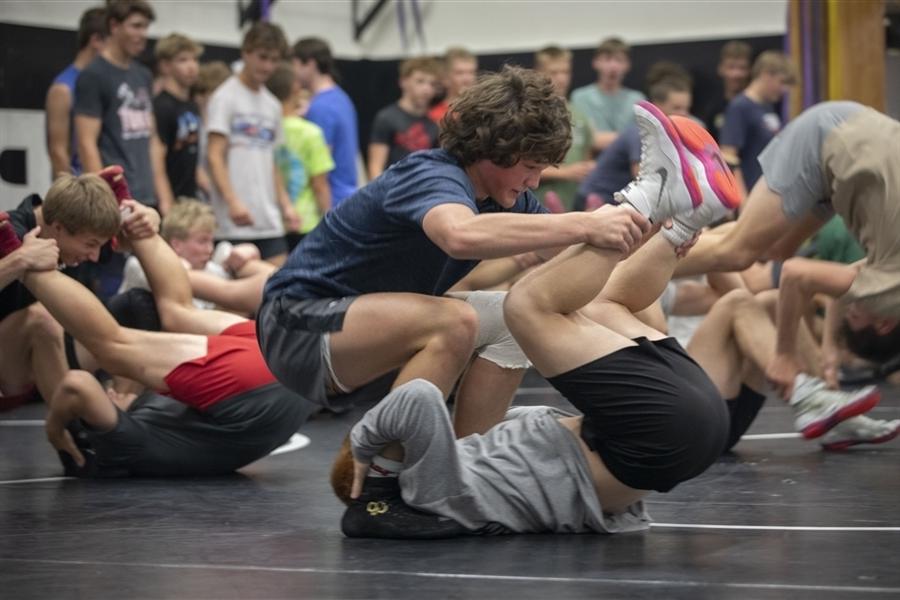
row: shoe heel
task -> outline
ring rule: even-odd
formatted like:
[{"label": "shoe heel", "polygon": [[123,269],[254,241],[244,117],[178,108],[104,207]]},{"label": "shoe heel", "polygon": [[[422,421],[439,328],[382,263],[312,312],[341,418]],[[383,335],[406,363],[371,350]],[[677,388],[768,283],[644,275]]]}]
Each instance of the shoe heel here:
[{"label": "shoe heel", "polygon": [[699,159],[703,165],[707,181],[721,203],[730,209],[736,209],[741,204],[741,196],[732,172],[721,157],[718,145],[707,130],[687,117],[673,116],[671,121],[686,149]]}]

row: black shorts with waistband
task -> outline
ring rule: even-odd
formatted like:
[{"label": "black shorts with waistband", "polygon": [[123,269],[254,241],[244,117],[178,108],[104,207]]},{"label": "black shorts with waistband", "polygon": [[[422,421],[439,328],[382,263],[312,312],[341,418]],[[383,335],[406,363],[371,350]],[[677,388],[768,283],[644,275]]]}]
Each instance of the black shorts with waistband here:
[{"label": "black shorts with waistband", "polygon": [[667,492],[681,482],[699,475],[724,452],[729,432],[729,417],[725,402],[708,376],[673,338],[655,341],[637,337],[636,345],[625,348],[547,380],[584,414],[581,437],[599,456],[616,479],[631,488]]}]

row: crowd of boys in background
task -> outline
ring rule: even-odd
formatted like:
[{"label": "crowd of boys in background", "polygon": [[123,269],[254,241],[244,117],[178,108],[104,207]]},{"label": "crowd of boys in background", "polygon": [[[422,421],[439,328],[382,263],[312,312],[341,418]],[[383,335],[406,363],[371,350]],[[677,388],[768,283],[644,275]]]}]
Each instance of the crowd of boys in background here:
[{"label": "crowd of boys in background", "polygon": [[[98,172],[102,165],[122,164],[135,198],[167,215],[175,203],[187,198],[209,202],[217,220],[216,240],[257,245],[262,258],[278,265],[327,212],[353,194],[365,178],[371,180],[412,152],[438,147],[440,124],[452,102],[477,80],[478,58],[463,47],[450,47],[442,57],[415,57],[399,64],[400,99],[376,112],[367,148],[360,153],[356,107],[338,83],[335,61],[327,41],[312,37],[300,39],[291,47],[279,25],[258,22],[246,32],[241,47],[241,60],[230,66],[220,61],[202,62],[204,47],[180,32],[159,38],[153,51],[156,77],[140,62],[155,13],[146,0],[119,0],[85,11],[78,26],[78,50],[72,64],[55,78],[47,93],[47,144],[54,173]],[[572,121],[572,145],[563,162],[546,168],[535,194],[553,212],[591,209],[612,201],[611,191],[632,176],[641,151],[631,108],[646,95],[623,84],[631,66],[629,45],[614,36],[600,42],[592,61],[597,81],[572,90],[572,52],[552,45],[535,52],[533,67],[550,77],[559,96],[568,98]],[[777,105],[794,76],[788,58],[778,51],[763,52],[754,63],[751,46],[737,40],[723,46],[718,71],[722,85],[698,114],[722,146],[746,194],[760,174],[756,156],[781,127]],[[657,67],[648,74],[645,91],[673,114],[691,114],[692,79],[686,69]],[[120,264],[98,270],[110,281],[93,286],[102,294],[114,288]]]},{"label": "crowd of boys in background", "polygon": [[[223,263],[231,247],[255,245],[254,256],[277,266],[332,208],[347,200],[358,188],[413,152],[438,147],[441,123],[454,100],[477,81],[478,57],[463,47],[450,47],[442,57],[414,57],[399,63],[399,99],[375,114],[367,148],[360,150],[356,107],[341,86],[329,43],[317,37],[301,38],[291,46],[279,25],[263,22],[252,25],[243,36],[240,60],[230,66],[220,61],[203,62],[204,47],[181,32],[162,36],[153,47],[155,75],[138,60],[144,53],[155,11],[147,0],[115,0],[84,12],[79,23],[76,58],[53,81],[46,96],[47,145],[54,174],[99,171],[104,165],[121,164],[134,196],[167,218],[178,205],[191,199],[208,205],[196,230],[205,257],[185,260],[195,269],[206,270],[218,242],[218,263]],[[545,168],[535,195],[553,213],[592,209],[617,202],[613,194],[636,175],[642,149],[632,107],[646,97],[668,115],[698,115],[720,145],[745,197],[761,174],[757,157],[783,126],[778,105],[794,79],[794,69],[785,53],[767,50],[755,57],[749,44],[735,40],[722,46],[717,73],[722,83],[702,107],[692,108],[693,76],[682,66],[664,61],[650,66],[641,92],[623,85],[631,67],[631,51],[624,41],[613,36],[599,43],[591,63],[597,80],[572,90],[573,56],[571,50],[551,44],[535,52],[532,66],[550,79],[558,96],[568,99],[573,141],[562,163]],[[82,267],[79,277],[105,298],[120,289],[124,264],[103,251],[99,267]],[[837,217],[821,235],[821,248],[838,245],[841,260],[858,259],[862,254]],[[777,283],[778,265],[760,270],[751,288]],[[186,237],[191,229],[184,218],[201,213],[191,204],[176,216]]]}]

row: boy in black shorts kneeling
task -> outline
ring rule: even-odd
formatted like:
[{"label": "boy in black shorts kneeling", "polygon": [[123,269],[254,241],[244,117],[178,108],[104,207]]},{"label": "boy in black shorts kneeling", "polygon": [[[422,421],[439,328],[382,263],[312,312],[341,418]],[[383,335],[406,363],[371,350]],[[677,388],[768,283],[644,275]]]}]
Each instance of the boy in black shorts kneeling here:
[{"label": "boy in black shorts kneeling", "polygon": [[[505,304],[506,323],[533,365],[585,415],[581,418],[550,409],[513,409],[504,421],[486,433],[454,441],[433,387],[422,381],[400,386],[351,430],[350,442],[332,475],[338,495],[351,500],[343,522],[344,534],[362,537],[437,537],[459,533],[625,531],[647,527],[640,501],[650,490],[665,492],[706,470],[725,451],[730,421],[724,400],[709,377],[679,344],[633,316],[656,300],[669,280],[679,257],[692,245],[700,229],[738,205],[737,189],[710,135],[687,119],[670,120],[651,105],[642,102],[635,110],[644,148],[639,178],[619,193],[622,206],[600,208],[607,212],[637,210],[655,224],[673,221],[649,240],[638,231],[627,248],[580,245],[568,249],[524,278],[510,291]],[[382,479],[393,472],[398,478],[401,500]],[[393,521],[422,527],[406,534]]]}]

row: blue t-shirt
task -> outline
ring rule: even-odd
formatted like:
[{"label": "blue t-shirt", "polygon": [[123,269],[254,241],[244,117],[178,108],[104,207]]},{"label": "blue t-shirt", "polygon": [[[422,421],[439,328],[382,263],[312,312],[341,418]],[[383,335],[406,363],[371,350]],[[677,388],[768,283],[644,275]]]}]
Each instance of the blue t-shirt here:
[{"label": "blue t-shirt", "polygon": [[316,124],[322,129],[336,166],[328,175],[332,198],[332,208],[336,208],[345,199],[352,195],[357,189],[357,156],[359,152],[358,143],[357,116],[355,108],[349,96],[338,86],[318,93],[313,97],[306,115],[306,119]]},{"label": "blue t-shirt", "polygon": [[52,84],[63,84],[69,89],[72,100],[70,108],[69,119],[70,155],[71,157],[70,163],[73,175],[80,175],[82,172],[82,167],[78,156],[77,141],[75,136],[74,121],[74,112],[76,83],[81,71],[73,63],[55,77]]},{"label": "blue t-shirt", "polygon": [[613,195],[622,189],[634,178],[632,172],[632,163],[640,163],[641,149],[640,134],[637,125],[632,124],[627,126],[611,145],[601,153],[597,160],[595,167],[579,187],[579,194],[585,197],[593,193],[600,195],[606,203],[613,202]]},{"label": "blue t-shirt", "polygon": [[416,152],[397,163],[325,216],[316,228],[294,249],[284,266],[269,279],[264,292],[264,302],[282,294],[301,299],[353,296],[378,292],[406,292],[440,296],[470,271],[480,261],[453,259],[428,238],[423,228],[424,216],[435,206],[449,203],[462,204],[477,214],[502,212],[523,213],[546,213],[531,191],[521,194],[512,208],[504,209],[491,199],[476,201],[474,187],[458,161],[444,150],[435,149]]},{"label": "blue t-shirt", "polygon": [[781,128],[781,120],[772,104],[757,103],[742,93],[731,100],[725,113],[724,125],[720,133],[719,144],[723,146],[732,146],[738,149],[741,171],[748,193],[763,173],[757,158]]}]

